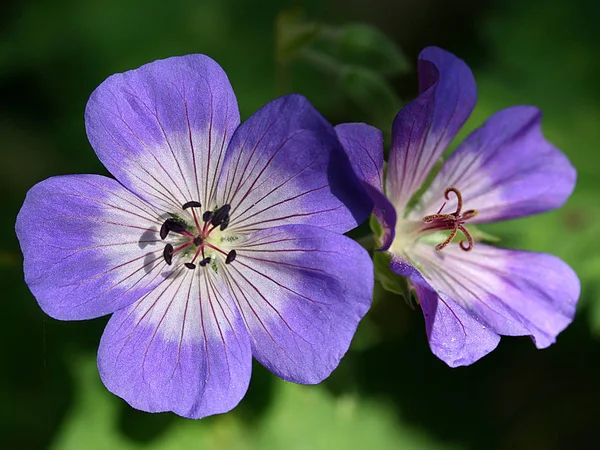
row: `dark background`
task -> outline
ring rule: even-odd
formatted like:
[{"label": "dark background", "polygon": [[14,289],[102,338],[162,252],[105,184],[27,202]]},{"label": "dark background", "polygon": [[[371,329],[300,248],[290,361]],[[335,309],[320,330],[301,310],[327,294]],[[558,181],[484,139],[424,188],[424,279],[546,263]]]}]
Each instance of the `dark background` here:
[{"label": "dark background", "polygon": [[[598,445],[600,382],[600,200],[600,90],[598,80],[600,65],[600,3],[592,0],[497,0],[493,1],[401,0],[343,0],[288,2],[269,0],[145,1],[99,0],[4,1],[0,15],[0,182],[3,204],[0,220],[0,343],[0,444],[1,448],[110,449],[391,449],[556,449],[587,448]],[[479,103],[466,128],[472,129],[498,109],[515,104],[535,104],[544,110],[544,134],[567,154],[580,173],[576,193],[561,211],[485,228],[503,239],[502,245],[555,253],[574,267],[583,282],[578,317],[551,348],[538,352],[528,338],[504,338],[497,350],[469,368],[451,369],[429,353],[421,313],[408,308],[400,298],[377,289],[374,307],[361,325],[351,350],[333,375],[320,386],[306,387],[283,382],[256,364],[249,394],[232,413],[195,422],[166,413],[153,415],[135,411],[103,388],[95,366],[95,353],[106,318],[83,322],[59,322],[43,315],[24,283],[14,220],[28,188],[51,175],[74,173],[106,173],[89,146],[84,132],[83,111],[90,92],[110,74],[130,69],[156,59],[195,52],[208,54],[225,68],[236,92],[243,118],[279,94],[293,91],[305,94],[332,123],[362,120],[376,124],[387,132],[401,102],[416,95],[415,61],[420,50],[426,45],[440,45],[466,60],[473,70],[479,86]],[[366,81],[338,60],[314,58],[332,42],[310,41],[312,52],[276,53],[289,28],[282,18],[292,8],[301,8],[307,28],[317,25],[325,39],[335,40],[348,24],[361,23],[376,27],[397,45],[399,66]]]}]

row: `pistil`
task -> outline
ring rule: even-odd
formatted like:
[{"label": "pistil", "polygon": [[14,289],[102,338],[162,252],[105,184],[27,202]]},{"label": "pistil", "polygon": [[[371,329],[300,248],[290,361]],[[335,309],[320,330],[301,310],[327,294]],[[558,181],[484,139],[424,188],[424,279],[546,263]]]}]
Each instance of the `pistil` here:
[{"label": "pistil", "polygon": [[201,267],[207,266],[211,261],[213,257],[205,255],[205,248],[214,250],[225,255],[225,264],[231,264],[235,259],[237,254],[235,250],[230,250],[228,253],[209,241],[211,234],[217,227],[222,231],[229,226],[231,206],[226,204],[214,210],[205,211],[201,216],[204,223],[201,225],[198,219],[195,209],[202,207],[201,203],[196,201],[190,201],[181,206],[185,210],[190,209],[193,217],[196,229],[196,234],[189,231],[188,226],[185,222],[178,218],[169,218],[163,224],[160,231],[160,236],[163,240],[172,232],[190,239],[175,249],[172,244],[167,243],[163,251],[163,258],[168,265],[172,264],[173,256],[188,247],[192,246],[196,247],[194,254],[191,260],[184,263],[185,267],[191,270],[196,269],[196,261],[201,254],[202,258],[198,263]]},{"label": "pistil", "polygon": [[461,231],[465,236],[467,240],[466,246],[464,240],[459,241],[460,248],[465,251],[471,251],[474,245],[474,240],[470,234],[464,226],[467,220],[474,218],[477,214],[477,211],[472,209],[461,213],[463,204],[462,195],[458,189],[454,187],[450,187],[445,190],[444,195],[446,201],[450,199],[449,194],[452,193],[457,197],[457,206],[455,212],[447,214],[442,214],[441,212],[447,203],[445,201],[436,214],[426,216],[421,220],[426,226],[419,231],[426,232],[437,230],[450,230],[450,233],[446,239],[435,247],[436,251],[440,251],[448,245],[455,237],[458,231]]}]

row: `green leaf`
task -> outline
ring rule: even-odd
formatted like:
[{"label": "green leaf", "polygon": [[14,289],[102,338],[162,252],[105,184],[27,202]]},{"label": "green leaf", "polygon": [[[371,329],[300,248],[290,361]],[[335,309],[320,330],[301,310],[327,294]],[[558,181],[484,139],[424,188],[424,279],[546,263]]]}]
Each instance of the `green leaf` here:
[{"label": "green leaf", "polygon": [[407,73],[411,68],[407,58],[394,41],[376,28],[366,24],[351,24],[336,30],[326,32],[321,35],[331,42],[339,59],[347,65],[359,66],[387,76]]},{"label": "green leaf", "polygon": [[411,289],[407,278],[392,272],[390,268],[391,255],[387,252],[374,252],[373,259],[376,279],[382,286],[386,290],[402,296],[406,303],[413,309],[414,309],[416,302],[413,297]]},{"label": "green leaf", "polygon": [[369,218],[369,225],[377,241],[378,240],[379,241],[383,235],[383,228],[378,220],[374,214],[371,214]]},{"label": "green leaf", "polygon": [[381,75],[372,70],[356,66],[347,66],[342,68],[340,79],[341,85],[343,90],[350,99],[364,112],[374,118],[374,120],[388,125],[399,110],[401,105],[401,101],[389,84]]},{"label": "green leaf", "polygon": [[310,46],[316,38],[319,32],[319,27],[316,23],[304,21],[303,14],[300,9],[284,10],[278,14],[276,21],[276,57],[278,62],[287,62],[298,54],[301,50]]}]

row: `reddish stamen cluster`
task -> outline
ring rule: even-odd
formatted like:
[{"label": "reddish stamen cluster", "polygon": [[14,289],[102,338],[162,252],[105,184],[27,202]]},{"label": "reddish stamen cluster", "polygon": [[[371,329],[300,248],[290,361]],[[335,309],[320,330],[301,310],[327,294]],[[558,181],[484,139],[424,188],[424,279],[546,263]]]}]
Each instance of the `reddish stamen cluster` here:
[{"label": "reddish stamen cluster", "polygon": [[465,224],[467,220],[471,219],[477,215],[477,211],[472,209],[461,213],[463,202],[461,193],[456,187],[450,187],[445,190],[444,195],[445,199],[449,200],[449,194],[454,193],[457,198],[457,207],[455,213],[445,214],[440,213],[446,205],[446,201],[436,214],[426,216],[422,219],[424,223],[429,225],[421,231],[444,230],[452,230],[446,240],[435,247],[437,251],[440,251],[448,245],[454,238],[459,230],[464,234],[467,239],[468,245],[465,246],[463,239],[459,243],[460,248],[465,251],[471,251],[474,245],[473,238],[463,225]]},{"label": "reddish stamen cluster", "polygon": [[228,253],[220,249],[207,241],[212,231],[218,227],[222,231],[228,227],[230,218],[229,213],[231,209],[230,205],[226,204],[214,211],[207,211],[202,214],[203,225],[200,225],[195,209],[202,207],[201,202],[191,201],[186,203],[181,207],[185,209],[191,208],[197,234],[190,232],[186,223],[178,219],[172,218],[167,219],[163,224],[160,231],[160,236],[163,240],[172,232],[190,238],[187,242],[176,248],[171,244],[166,244],[163,252],[163,256],[168,265],[172,264],[173,255],[193,245],[197,247],[195,254],[191,261],[183,264],[190,270],[197,268],[195,262],[199,255],[202,254],[202,259],[198,264],[203,267],[210,263],[211,258],[205,256],[205,247],[212,249],[226,255],[225,264],[231,264],[236,259],[236,251],[232,250]]}]

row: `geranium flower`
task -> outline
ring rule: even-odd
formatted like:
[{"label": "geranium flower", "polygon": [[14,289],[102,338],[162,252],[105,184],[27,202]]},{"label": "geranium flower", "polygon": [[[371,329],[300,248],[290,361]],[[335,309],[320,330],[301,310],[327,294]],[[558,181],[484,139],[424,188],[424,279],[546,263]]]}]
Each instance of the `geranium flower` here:
[{"label": "geranium flower", "polygon": [[553,255],[502,249],[483,244],[469,231],[469,225],[515,218],[558,208],[566,201],[574,188],[576,172],[564,155],[543,137],[540,126],[541,112],[532,106],[515,106],[496,113],[481,127],[470,134],[442,166],[438,174],[420,198],[415,198],[434,166],[471,113],[476,101],[476,85],[470,70],[463,61],[442,49],[430,47],[421,52],[418,63],[420,95],[400,111],[393,123],[391,149],[386,173],[385,190],[387,197],[383,195],[383,143],[380,131],[365,124],[342,124],[335,129],[376,204],[374,212],[382,225],[381,250],[391,253],[391,270],[410,279],[423,311],[428,339],[432,352],[451,366],[469,365],[497,347],[501,335],[530,335],[539,349],[555,343],[555,337],[573,320],[580,289],[579,280],[570,267]]},{"label": "geranium flower", "polygon": [[49,178],[30,189],[15,225],[23,252],[25,279],[44,312],[60,320],[89,319],[113,313],[100,342],[98,361],[100,377],[109,390],[139,409],[152,412],[171,411],[186,417],[198,418],[231,410],[244,396],[249,383],[252,356],[280,378],[298,383],[319,383],[331,373],[347,350],[358,323],[371,305],[373,268],[367,253],[355,242],[340,234],[356,226],[372,210],[372,202],[361,190],[333,129],[303,97],[292,94],[269,103],[240,125],[236,99],[225,73],[213,60],[200,54],[155,61],[138,69],[109,77],[92,94],[84,114],[88,137],[98,157],[117,180],[97,175],[74,175]]}]

